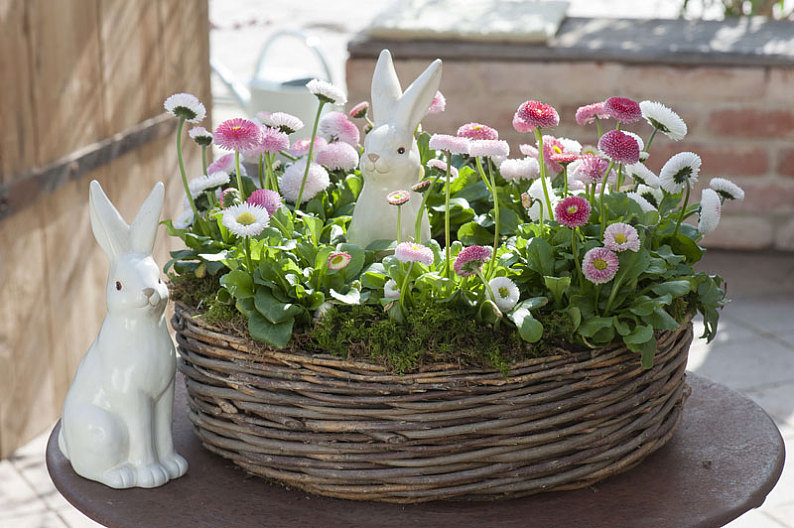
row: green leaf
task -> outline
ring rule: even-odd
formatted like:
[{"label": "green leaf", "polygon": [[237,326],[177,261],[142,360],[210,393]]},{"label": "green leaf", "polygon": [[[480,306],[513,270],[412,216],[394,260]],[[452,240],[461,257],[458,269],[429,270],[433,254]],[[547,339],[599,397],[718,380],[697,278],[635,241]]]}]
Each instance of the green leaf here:
[{"label": "green leaf", "polygon": [[257,311],[269,321],[274,324],[282,323],[288,319],[292,319],[303,310],[300,306],[290,303],[284,303],[275,298],[272,294],[271,290],[266,287],[258,287],[253,301]]},{"label": "green leaf", "polygon": [[679,324],[676,320],[661,307],[656,307],[651,315],[644,318],[644,320],[652,325],[655,330],[674,330],[678,328]]},{"label": "green leaf", "polygon": [[477,315],[477,320],[483,323],[490,324],[496,324],[503,316],[501,311],[493,301],[489,300],[485,300],[480,306]]},{"label": "green leaf", "polygon": [[671,281],[667,281],[652,287],[652,291],[658,295],[670,294],[673,298],[682,296],[690,292],[691,288],[691,283],[687,280],[675,280]]},{"label": "green leaf", "polygon": [[308,229],[312,239],[316,245],[320,242],[320,237],[323,226],[323,222],[320,218],[313,216],[307,215],[302,218],[303,223]]},{"label": "green leaf", "polygon": [[573,330],[576,331],[579,327],[581,323],[582,319],[581,311],[578,307],[574,306],[569,306],[566,311],[568,314],[573,324]]},{"label": "green leaf", "polygon": [[562,303],[562,297],[564,293],[570,285],[571,281],[571,277],[560,277],[544,276],[544,282],[546,286],[552,293],[558,306]]},{"label": "green leaf", "polygon": [[509,314],[510,319],[514,322],[519,331],[521,338],[528,342],[533,343],[539,341],[543,334],[543,327],[541,323],[534,318],[529,310],[523,307],[518,307]]},{"label": "green leaf", "polygon": [[234,270],[221,277],[220,280],[221,285],[227,289],[236,299],[245,299],[254,295],[253,279],[249,273],[241,270]]},{"label": "green leaf", "polygon": [[457,238],[466,245],[490,245],[493,243],[494,235],[486,229],[474,222],[469,222],[460,226],[457,234]]},{"label": "green leaf", "polygon": [[393,250],[396,246],[396,241],[393,239],[379,239],[374,241],[367,245],[366,250],[371,251],[380,252],[384,251]]},{"label": "green leaf", "polygon": [[688,263],[693,264],[699,261],[702,257],[703,251],[693,240],[681,233],[676,234],[678,235],[667,235],[661,238],[660,243],[669,245],[676,254],[685,256]]},{"label": "green leaf", "polygon": [[603,330],[613,328],[613,321],[611,317],[593,317],[584,321],[579,328],[579,332],[583,337],[591,338]]},{"label": "green leaf", "polygon": [[554,262],[552,248],[550,244],[545,240],[541,238],[532,238],[527,246],[526,251],[529,268],[543,276],[553,276]]},{"label": "green leaf", "polygon": [[294,322],[294,318],[290,318],[282,322],[275,324],[269,321],[259,313],[255,311],[250,314],[248,320],[249,335],[253,338],[279,348],[286,346],[291,338]]},{"label": "green leaf", "polygon": [[359,276],[365,262],[365,250],[358,245],[346,243],[341,243],[336,246],[336,250],[340,252],[346,252],[351,256],[351,260],[346,267],[340,270],[347,282],[351,281]]},{"label": "green leaf", "polygon": [[631,333],[623,337],[624,343],[628,345],[638,345],[646,342],[653,338],[653,327],[650,325],[637,325]]}]

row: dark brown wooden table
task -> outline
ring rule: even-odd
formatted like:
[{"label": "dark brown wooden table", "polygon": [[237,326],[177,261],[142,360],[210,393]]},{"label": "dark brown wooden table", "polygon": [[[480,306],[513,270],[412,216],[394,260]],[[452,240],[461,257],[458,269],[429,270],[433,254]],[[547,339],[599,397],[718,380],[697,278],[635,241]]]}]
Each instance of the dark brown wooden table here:
[{"label": "dark brown wooden table", "polygon": [[178,382],[174,432],[176,448],[190,462],[187,475],[156,489],[115,490],[77,476],[57,446],[58,425],[49,439],[46,456],[51,478],[64,497],[87,516],[111,528],[286,528],[337,527],[506,528],[510,527],[645,528],[710,528],[722,526],[748,510],[760,506],[781,475],[785,456],[783,439],[769,416],[747,397],[692,373],[687,376],[693,392],[686,404],[680,429],[669,443],[632,470],[582,490],[550,493],[496,502],[438,502],[410,505],[356,502],[312,496],[298,490],[290,490],[247,475],[231,463],[203,449],[183,411],[186,405],[183,384]]}]

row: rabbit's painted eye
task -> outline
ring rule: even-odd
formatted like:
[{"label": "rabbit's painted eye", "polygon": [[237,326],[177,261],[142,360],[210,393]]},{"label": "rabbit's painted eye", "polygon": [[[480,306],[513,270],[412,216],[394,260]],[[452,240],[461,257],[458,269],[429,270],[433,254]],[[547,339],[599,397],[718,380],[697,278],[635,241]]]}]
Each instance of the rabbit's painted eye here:
[{"label": "rabbit's painted eye", "polygon": [[116,290],[120,291],[122,288],[122,284],[118,281],[117,280],[115,284]]},{"label": "rabbit's painted eye", "polygon": [[404,147],[399,147],[397,150],[398,154],[404,154],[406,150]]},{"label": "rabbit's painted eye", "polygon": [[162,284],[162,281],[159,277],[158,280],[158,284]]}]

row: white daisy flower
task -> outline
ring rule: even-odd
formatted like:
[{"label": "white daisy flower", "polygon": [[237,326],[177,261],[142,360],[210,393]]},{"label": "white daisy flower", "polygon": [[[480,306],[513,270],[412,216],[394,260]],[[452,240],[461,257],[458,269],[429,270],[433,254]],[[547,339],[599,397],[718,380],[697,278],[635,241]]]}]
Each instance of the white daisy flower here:
[{"label": "white daisy flower", "polygon": [[206,110],[204,106],[194,95],[185,93],[178,93],[172,95],[165,100],[164,107],[168,113],[177,117],[183,118],[190,123],[197,123],[203,120],[206,115]]},{"label": "white daisy flower", "polygon": [[181,213],[177,218],[173,220],[172,224],[175,229],[186,229],[194,223],[195,216],[192,210],[188,208]]},{"label": "white daisy flower", "polygon": [[191,192],[191,194],[194,198],[204,191],[216,187],[229,183],[230,179],[229,174],[223,171],[217,171],[207,175],[203,175],[194,179],[189,182],[188,186]]},{"label": "white daisy flower", "polygon": [[212,142],[213,138],[213,134],[205,129],[204,127],[192,127],[188,133],[189,137],[195,141],[198,145],[203,146],[209,146]]},{"label": "white daisy flower", "polygon": [[647,168],[645,164],[640,162],[632,164],[624,165],[624,170],[638,183],[644,184],[650,187],[657,188],[659,187],[659,179],[657,175]]},{"label": "white daisy flower", "polygon": [[[487,298],[495,303],[502,312],[506,313],[513,309],[518,302],[520,293],[518,287],[513,281],[506,277],[497,277],[489,281],[489,289],[486,289]],[[492,291],[495,299],[490,296]]]},{"label": "white daisy flower", "polygon": [[[281,192],[285,199],[293,203],[297,200],[300,190],[306,165],[306,160],[304,159],[296,162],[289,166],[283,173],[280,183]],[[330,185],[330,178],[326,169],[317,163],[312,162],[307,175],[301,202],[306,202],[312,199],[315,195],[324,190]]]},{"label": "white daisy flower", "polygon": [[319,320],[327,314],[334,305],[330,302],[326,301],[321,304],[315,311],[313,317],[315,321]]},{"label": "white daisy flower", "polygon": [[329,103],[342,105],[346,104],[347,100],[345,93],[341,89],[329,82],[317,79],[313,79],[306,84],[307,89],[321,101]]},{"label": "white daisy flower", "polygon": [[243,237],[255,236],[262,232],[269,222],[269,216],[266,209],[257,205],[248,203],[242,203],[229,207],[223,211],[222,224],[226,227],[234,234]]},{"label": "white daisy flower", "polygon": [[639,184],[637,188],[636,192],[657,208],[661,202],[663,198],[663,194],[660,189],[651,187],[647,185]]},{"label": "white daisy flower", "polygon": [[625,194],[640,206],[643,212],[648,212],[658,210],[652,204],[637,192],[629,192]]},{"label": "white daisy flower", "polygon": [[575,140],[567,138],[556,138],[563,146],[565,152],[573,153],[578,155],[581,153],[582,147],[581,143]]},{"label": "white daisy flower", "polygon": [[528,180],[537,178],[540,174],[540,168],[537,160],[533,158],[527,157],[522,159],[505,159],[499,166],[501,176],[507,181],[522,180],[520,179]]},{"label": "white daisy flower", "polygon": [[396,283],[393,279],[389,279],[384,286],[384,297],[391,299],[398,299],[400,296],[400,291]]},{"label": "white daisy flower", "polygon": [[702,234],[706,234],[715,230],[720,220],[721,214],[721,201],[717,192],[709,188],[702,190],[700,206],[700,217],[698,225],[698,229]]},{"label": "white daisy flower", "polygon": [[304,124],[302,120],[295,116],[284,112],[274,112],[266,115],[257,114],[261,122],[268,127],[277,128],[282,132],[287,134],[291,134],[303,128]]},{"label": "white daisy flower", "polygon": [[698,155],[691,152],[681,152],[671,157],[662,168],[659,176],[661,188],[669,193],[674,194],[680,192],[688,185],[692,185],[697,181],[702,161]]},{"label": "white daisy flower", "polygon": [[547,211],[545,196],[543,191],[542,180],[538,177],[531,185],[528,191],[528,195],[533,199],[533,203],[527,210],[529,216],[532,221],[539,221],[542,212],[544,220],[553,219],[553,210],[559,200],[552,187],[550,178],[546,178],[547,188],[552,209],[552,211]]},{"label": "white daisy flower", "polygon": [[709,184],[710,188],[717,192],[720,197],[724,199],[743,200],[745,194],[743,189],[728,179],[720,178],[712,178]]},{"label": "white daisy flower", "polygon": [[646,100],[639,103],[640,108],[643,116],[649,124],[666,135],[666,136],[675,141],[679,141],[685,137],[687,133],[687,125],[679,115],[663,104]]}]

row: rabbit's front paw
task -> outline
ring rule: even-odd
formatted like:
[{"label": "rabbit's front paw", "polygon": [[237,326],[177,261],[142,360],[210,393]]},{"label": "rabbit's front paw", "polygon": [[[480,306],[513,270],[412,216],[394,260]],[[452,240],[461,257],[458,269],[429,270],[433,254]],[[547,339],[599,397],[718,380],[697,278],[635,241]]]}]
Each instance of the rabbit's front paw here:
[{"label": "rabbit's front paw", "polygon": [[129,464],[124,464],[124,465],[116,467],[105,472],[100,479],[101,482],[110,487],[117,489],[125,489],[135,486],[137,477],[135,468]]},{"label": "rabbit's front paw", "polygon": [[161,464],[154,463],[139,466],[136,468],[137,472],[137,487],[150,488],[161,486],[170,480],[169,473],[165,466]]},{"label": "rabbit's front paw", "polygon": [[165,467],[169,474],[170,478],[177,478],[185,474],[188,468],[188,463],[183,457],[176,453],[173,453],[169,456],[161,458],[161,464]]}]

